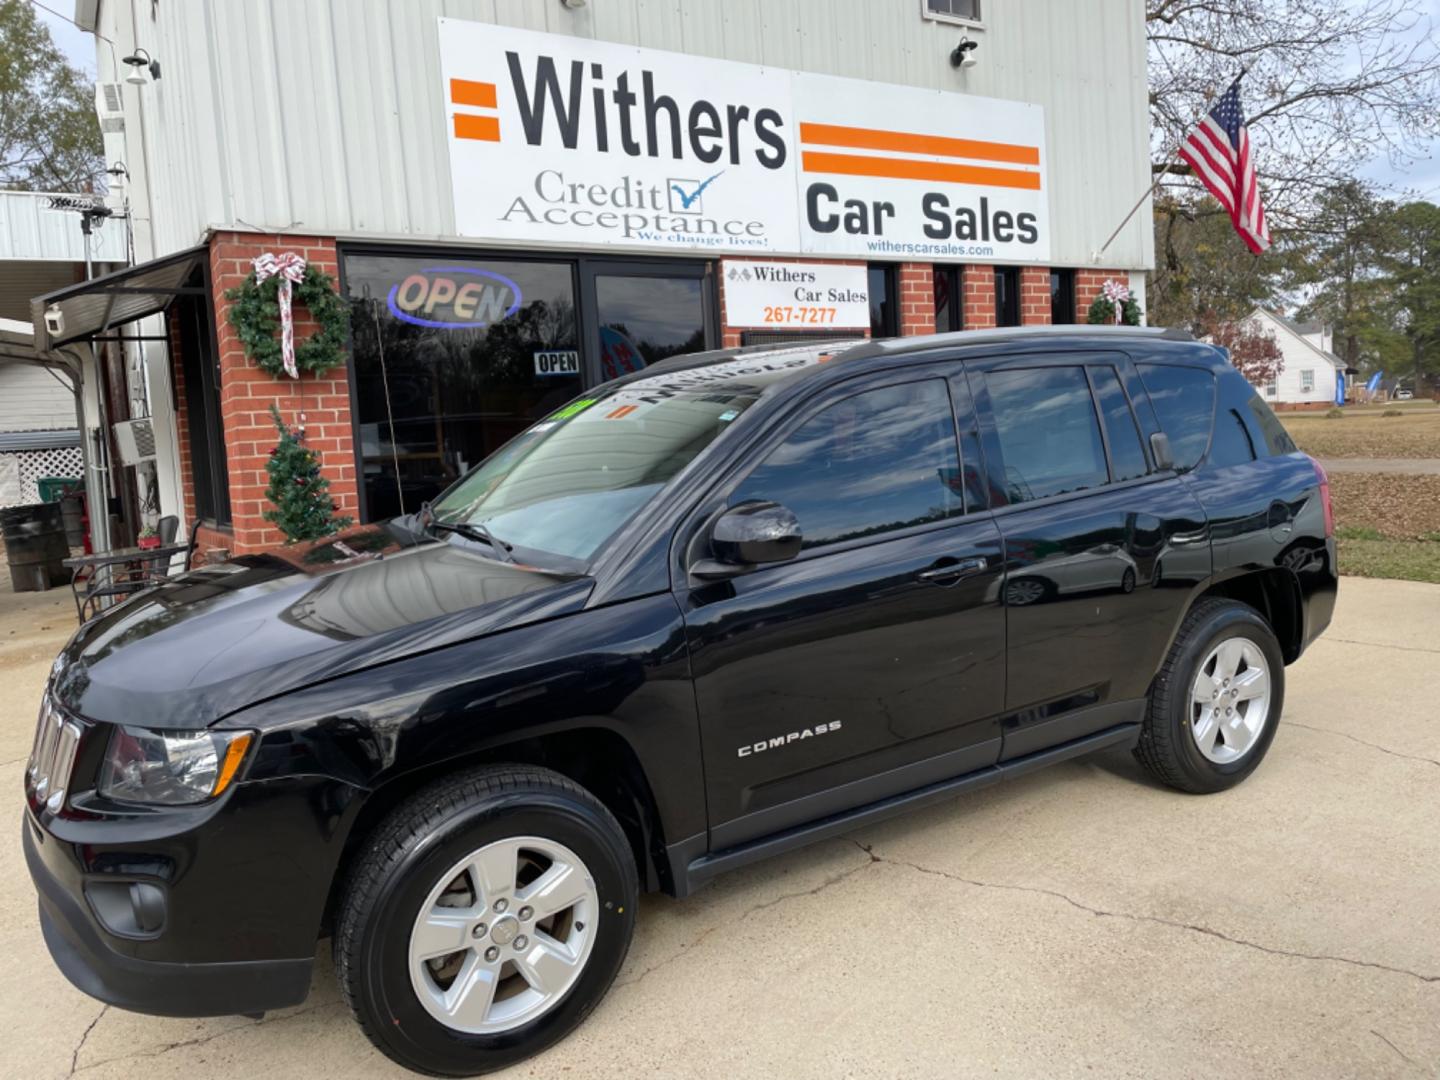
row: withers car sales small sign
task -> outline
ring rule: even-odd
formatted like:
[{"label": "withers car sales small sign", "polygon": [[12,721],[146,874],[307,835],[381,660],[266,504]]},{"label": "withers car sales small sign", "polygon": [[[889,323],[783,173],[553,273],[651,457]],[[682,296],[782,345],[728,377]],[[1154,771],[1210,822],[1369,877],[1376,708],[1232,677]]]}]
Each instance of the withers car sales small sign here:
[{"label": "withers car sales small sign", "polygon": [[436,106],[445,112],[457,233],[463,236],[581,248],[614,246],[648,251],[843,255],[860,258],[929,258],[1046,264],[1050,259],[1043,109],[1031,104],[805,73],[441,17],[439,25],[442,84]]},{"label": "withers car sales small sign", "polygon": [[859,265],[841,265],[725,259],[722,263],[726,320],[732,326],[755,327],[861,329],[871,326],[866,267]]}]

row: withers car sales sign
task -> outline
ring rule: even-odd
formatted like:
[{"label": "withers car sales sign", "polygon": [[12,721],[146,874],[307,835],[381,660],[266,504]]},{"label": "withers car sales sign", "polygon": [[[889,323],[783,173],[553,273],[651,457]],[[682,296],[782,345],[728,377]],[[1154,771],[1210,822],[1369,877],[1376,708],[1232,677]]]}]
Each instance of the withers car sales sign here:
[{"label": "withers car sales sign", "polygon": [[1035,105],[804,73],[442,18],[440,56],[457,230],[462,236],[572,247],[611,246],[677,252],[818,254],[900,259],[912,256],[1046,263],[1050,257],[1042,109]]}]

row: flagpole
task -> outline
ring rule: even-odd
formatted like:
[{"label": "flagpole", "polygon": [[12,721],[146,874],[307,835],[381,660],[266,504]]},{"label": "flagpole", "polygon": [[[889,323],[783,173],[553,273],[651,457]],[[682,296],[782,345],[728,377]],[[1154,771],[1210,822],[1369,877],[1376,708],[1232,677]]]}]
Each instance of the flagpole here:
[{"label": "flagpole", "polygon": [[[1100,248],[1092,254],[1092,262],[1099,264],[1104,254],[1145,202],[1153,193],[1173,166],[1180,150],[1188,136],[1188,132],[1198,124],[1208,110],[1208,101],[1204,110],[1181,135],[1167,156],[1164,166],[1155,176],[1151,184],[1140,197]],[[1239,82],[1248,71],[1248,67],[1242,67],[1234,82]]]}]

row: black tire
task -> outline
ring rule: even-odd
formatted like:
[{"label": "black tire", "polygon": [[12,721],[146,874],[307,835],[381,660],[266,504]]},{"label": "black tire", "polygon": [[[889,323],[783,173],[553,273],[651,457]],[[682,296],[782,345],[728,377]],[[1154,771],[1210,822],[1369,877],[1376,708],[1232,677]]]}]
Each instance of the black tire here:
[{"label": "black tire", "polygon": [[[1175,789],[1191,793],[1213,793],[1233,787],[1254,771],[1266,754],[1278,726],[1284,699],[1284,662],[1278,642],[1267,622],[1255,609],[1237,601],[1216,598],[1199,601],[1187,615],[1165,660],[1150,689],[1148,707],[1134,755],[1156,779]],[[1198,667],[1221,641],[1232,637],[1246,637],[1262,651],[1269,669],[1271,684],[1270,705],[1263,730],[1244,756],[1225,765],[1209,760],[1200,752],[1191,731],[1191,687]]]},{"label": "black tire", "polygon": [[[509,1066],[546,1048],[573,1030],[604,996],[624,961],[632,936],[638,892],[636,868],[628,840],[613,816],[593,795],[561,775],[538,767],[497,766],[474,769],[431,785],[402,803],[379,825],[350,873],[337,921],[334,945],[337,975],[344,996],[365,1034],[380,1051],[405,1068],[440,1076],[471,1076]],[[485,844],[515,836],[534,836],[559,842],[579,856],[593,879],[599,899],[596,936],[580,976],[553,1007],[525,1025],[494,1035],[467,1034],[443,1025],[424,1008],[411,984],[409,970],[409,932],[423,901],[449,867]]]}]

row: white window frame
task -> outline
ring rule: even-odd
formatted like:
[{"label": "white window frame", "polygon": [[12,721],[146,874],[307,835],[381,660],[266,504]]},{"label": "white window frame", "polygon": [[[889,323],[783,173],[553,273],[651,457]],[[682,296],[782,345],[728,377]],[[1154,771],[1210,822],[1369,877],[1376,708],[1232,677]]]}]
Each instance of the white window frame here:
[{"label": "white window frame", "polygon": [[939,23],[963,26],[978,29],[984,29],[985,25],[984,18],[987,3],[994,0],[977,0],[980,7],[981,19],[972,19],[948,14],[938,13],[931,10],[927,0],[919,0],[921,9],[922,18]]},{"label": "white window frame", "polygon": [[1315,387],[1315,374],[1314,369],[1302,369],[1299,371],[1301,392],[1310,393],[1314,391]]},{"label": "white window frame", "polygon": [[1264,390],[1265,396],[1270,397],[1278,397],[1278,379],[1272,377],[1265,385]]}]

